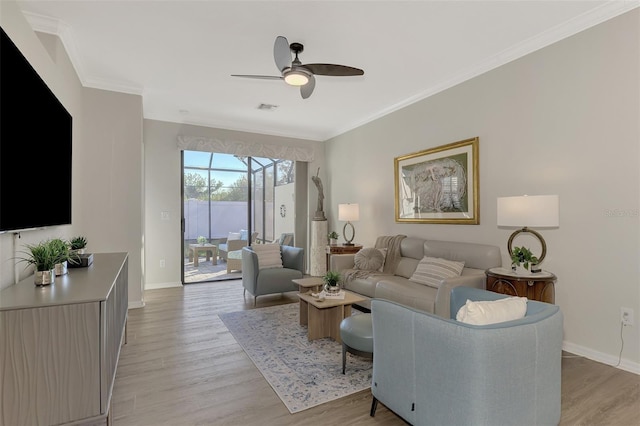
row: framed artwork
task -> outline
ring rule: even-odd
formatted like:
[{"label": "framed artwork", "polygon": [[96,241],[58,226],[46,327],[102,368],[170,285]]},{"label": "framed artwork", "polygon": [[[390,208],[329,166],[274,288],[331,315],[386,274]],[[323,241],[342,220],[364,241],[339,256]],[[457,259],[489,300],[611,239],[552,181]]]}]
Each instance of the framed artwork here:
[{"label": "framed artwork", "polygon": [[406,155],[394,159],[395,182],[395,222],[451,224],[479,224],[479,190],[478,153],[479,137],[461,141]]}]

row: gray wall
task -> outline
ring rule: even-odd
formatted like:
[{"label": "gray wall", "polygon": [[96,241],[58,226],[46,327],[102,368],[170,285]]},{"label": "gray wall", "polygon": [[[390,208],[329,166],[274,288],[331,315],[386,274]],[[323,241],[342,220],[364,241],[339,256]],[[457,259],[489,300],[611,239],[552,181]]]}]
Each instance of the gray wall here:
[{"label": "gray wall", "polygon": [[[73,176],[72,225],[22,232],[20,239],[14,239],[14,234],[0,234],[0,289],[13,284],[16,272],[19,279],[26,278],[32,271],[24,269],[23,264],[15,265],[15,252],[24,250],[24,244],[31,244],[53,237],[69,238],[81,234],[87,236],[89,252],[106,252],[123,251],[129,253],[129,294],[130,306],[134,307],[143,305],[142,282],[142,209],[143,205],[142,158],[142,98],[137,96],[83,88],[61,42],[57,37],[33,32],[14,2],[3,0],[0,4],[0,24],[22,52],[73,116]],[[24,159],[28,164],[32,159]]]},{"label": "gray wall", "polygon": [[[639,93],[640,11],[635,10],[337,137],[327,142],[326,160],[331,166],[328,184],[332,219],[336,219],[338,203],[355,202],[360,204],[361,220],[355,224],[358,242],[372,246],[377,235],[406,234],[435,239],[489,243],[501,247],[504,265],[510,265],[505,244],[512,230],[496,228],[496,200],[499,196],[560,194],[560,228],[541,231],[549,246],[543,268],[557,274],[556,301],[565,315],[564,332],[565,348],[612,364],[617,364],[620,347],[620,306],[630,307],[640,316],[639,242],[640,232],[638,211],[640,194],[639,161]],[[480,225],[399,224],[394,221],[394,158],[403,155],[476,136],[480,137]],[[624,328],[623,367],[640,373],[640,326]]]}]

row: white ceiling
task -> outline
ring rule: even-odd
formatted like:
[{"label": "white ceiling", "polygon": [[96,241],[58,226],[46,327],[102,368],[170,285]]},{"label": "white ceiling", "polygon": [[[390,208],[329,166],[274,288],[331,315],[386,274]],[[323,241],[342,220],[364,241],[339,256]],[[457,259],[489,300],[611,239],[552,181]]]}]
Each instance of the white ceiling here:
[{"label": "white ceiling", "polygon": [[[34,30],[60,35],[84,86],[143,95],[144,118],[317,140],[325,140],[592,26],[639,6],[637,1],[307,1],[181,1],[116,0],[18,1]],[[318,77],[315,90],[310,99],[302,100],[298,89],[279,81],[245,79],[229,76],[233,74],[279,75],[273,57],[273,43],[278,34],[306,46],[300,58],[303,63],[334,63],[365,69],[364,77]],[[274,111],[256,109],[261,103],[278,105]]]}]

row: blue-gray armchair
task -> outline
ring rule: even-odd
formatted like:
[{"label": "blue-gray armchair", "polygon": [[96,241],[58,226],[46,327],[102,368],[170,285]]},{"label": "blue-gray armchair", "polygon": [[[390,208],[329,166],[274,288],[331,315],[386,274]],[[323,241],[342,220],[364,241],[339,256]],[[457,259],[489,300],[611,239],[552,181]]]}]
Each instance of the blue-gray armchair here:
[{"label": "blue-gray armchair", "polygon": [[[373,400],[370,415],[374,416],[378,400],[412,425],[556,425],[560,422],[561,399],[561,356],[563,315],[557,306],[529,300],[524,318],[490,325],[471,325],[443,318],[382,299],[373,299],[372,312],[374,349],[372,387]],[[477,301],[496,300],[507,296],[479,289],[458,286],[451,291],[451,315],[454,319],[459,308],[468,300]]]},{"label": "blue-gray armchair", "polygon": [[258,296],[277,293],[281,293],[298,290],[298,287],[291,280],[303,278],[304,268],[304,249],[296,247],[280,245],[280,250],[283,268],[273,268],[259,269],[258,256],[252,247],[242,247],[242,281],[245,293],[248,291],[254,298],[254,306],[256,305]]}]

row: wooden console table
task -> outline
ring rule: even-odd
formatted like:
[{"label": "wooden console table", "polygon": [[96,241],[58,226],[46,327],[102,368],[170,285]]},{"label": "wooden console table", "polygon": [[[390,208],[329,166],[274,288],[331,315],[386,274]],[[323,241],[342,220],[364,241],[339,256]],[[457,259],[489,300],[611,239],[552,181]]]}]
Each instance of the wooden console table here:
[{"label": "wooden console table", "polygon": [[351,246],[343,245],[330,245],[326,246],[326,263],[327,271],[329,271],[330,263],[330,256],[334,254],[355,254],[364,247],[361,245],[356,244]]},{"label": "wooden console table", "polygon": [[555,288],[556,276],[550,272],[544,271],[527,275],[520,275],[506,268],[492,268],[485,271],[487,278],[486,289],[495,292],[512,296],[526,297],[531,300],[535,300],[553,304],[555,301]]},{"label": "wooden console table", "polygon": [[33,275],[0,291],[0,381],[2,388],[0,395],[0,425],[49,425],[72,424],[110,424],[110,403],[121,346],[126,340],[126,330],[128,303],[128,253],[95,253],[93,263],[88,267],[71,269],[68,274],[56,277],[54,284],[44,287],[35,287]]}]

